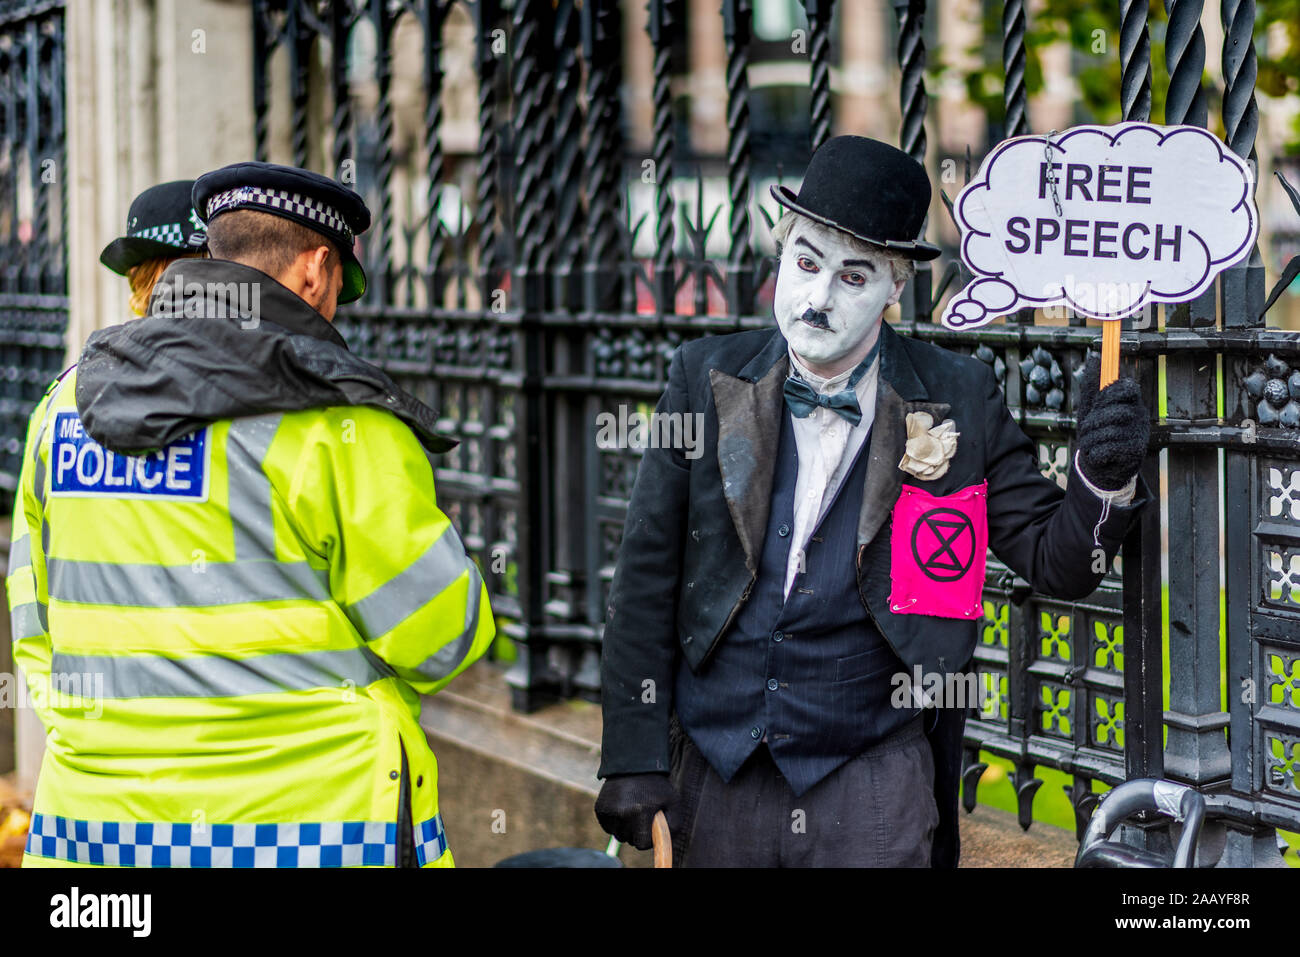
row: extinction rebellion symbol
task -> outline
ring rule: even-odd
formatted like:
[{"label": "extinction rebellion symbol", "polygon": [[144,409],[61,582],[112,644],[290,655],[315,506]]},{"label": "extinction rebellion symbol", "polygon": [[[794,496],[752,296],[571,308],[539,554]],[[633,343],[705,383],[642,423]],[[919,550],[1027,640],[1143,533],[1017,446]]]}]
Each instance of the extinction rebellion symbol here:
[{"label": "extinction rebellion symbol", "polygon": [[969,571],[975,558],[975,535],[971,519],[960,511],[949,508],[935,508],[922,514],[914,526],[911,542],[913,556],[920,570],[934,581],[943,582],[957,581]]}]

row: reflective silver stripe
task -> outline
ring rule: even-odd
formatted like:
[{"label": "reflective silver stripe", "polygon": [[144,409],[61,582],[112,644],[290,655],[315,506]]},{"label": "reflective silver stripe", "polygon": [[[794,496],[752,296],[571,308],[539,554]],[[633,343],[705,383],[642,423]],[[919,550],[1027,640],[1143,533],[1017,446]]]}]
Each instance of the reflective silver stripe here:
[{"label": "reflective silver stripe", "polygon": [[365,647],[333,651],[273,654],[237,659],[209,656],[176,659],[153,655],[110,656],[53,654],[51,673],[103,676],[102,698],[119,699],[150,697],[223,697],[326,688],[363,687],[394,673]]},{"label": "reflective silver stripe", "polygon": [[327,569],[315,570],[305,562],[257,561],[174,566],[100,563],[59,559],[48,559],[49,595],[52,600],[96,604],[163,608],[225,605],[242,603],[308,599],[324,601],[329,599]]},{"label": "reflective silver stripe", "polygon": [[449,525],[440,537],[408,568],[347,609],[348,614],[365,640],[370,641],[383,636],[420,609],[464,574],[467,566],[474,567],[454,529]]},{"label": "reflective silver stripe", "polygon": [[34,638],[48,633],[47,616],[47,610],[45,605],[39,602],[28,602],[15,606],[10,612],[13,641]]},{"label": "reflective silver stripe", "polygon": [[13,541],[10,548],[7,575],[11,575],[19,569],[27,567],[31,564],[31,538],[30,533],[21,538]]},{"label": "reflective silver stripe", "polygon": [[271,481],[262,468],[262,463],[281,422],[280,413],[233,420],[229,428],[226,443],[228,486],[228,513],[233,526],[236,559],[274,558],[274,531],[271,507]]},{"label": "reflective silver stripe", "polygon": [[464,660],[472,649],[479,622],[482,579],[476,567],[471,564],[469,580],[469,594],[466,608],[465,627],[460,636],[440,649],[415,668],[421,675],[432,680],[440,680],[451,674]]}]

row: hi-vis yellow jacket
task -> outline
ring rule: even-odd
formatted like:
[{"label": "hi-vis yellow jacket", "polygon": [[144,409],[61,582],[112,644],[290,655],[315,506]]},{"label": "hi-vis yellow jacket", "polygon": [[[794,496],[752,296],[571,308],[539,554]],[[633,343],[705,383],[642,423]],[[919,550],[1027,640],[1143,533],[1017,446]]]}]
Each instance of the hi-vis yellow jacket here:
[{"label": "hi-vis yellow jacket", "polygon": [[219,420],[147,456],[114,455],[87,436],[77,415],[74,368],[52,387],[31,418],[14,516],[8,588],[16,659],[48,735],[24,865],[268,866],[453,865],[438,808],[436,762],[418,723],[418,693],[435,693],[486,651],[495,631],[483,580],[435,498],[431,462],[411,430],[392,414],[368,406],[331,407]]}]

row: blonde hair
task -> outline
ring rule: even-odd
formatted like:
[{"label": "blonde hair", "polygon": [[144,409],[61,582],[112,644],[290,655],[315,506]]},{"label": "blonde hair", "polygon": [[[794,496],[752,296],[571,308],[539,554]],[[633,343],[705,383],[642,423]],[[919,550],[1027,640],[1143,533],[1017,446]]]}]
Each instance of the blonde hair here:
[{"label": "blonde hair", "polygon": [[915,264],[912,260],[891,251],[868,244],[841,230],[826,225],[787,209],[772,228],[771,233],[777,245],[777,256],[781,255],[782,249],[790,233],[798,221],[802,221],[811,228],[833,232],[857,253],[863,256],[873,256],[889,263],[894,282],[909,281],[915,274]]},{"label": "blonde hair", "polygon": [[178,259],[199,258],[199,253],[186,252],[174,256],[149,258],[127,269],[127,278],[131,292],[129,304],[136,316],[142,317],[146,314],[152,292],[158,280],[169,265]]}]

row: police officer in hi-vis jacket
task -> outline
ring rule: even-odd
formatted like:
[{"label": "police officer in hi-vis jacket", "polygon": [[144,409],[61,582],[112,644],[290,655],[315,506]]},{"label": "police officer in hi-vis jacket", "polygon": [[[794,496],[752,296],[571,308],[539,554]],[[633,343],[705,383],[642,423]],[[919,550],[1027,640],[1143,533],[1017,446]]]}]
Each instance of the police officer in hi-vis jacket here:
[{"label": "police officer in hi-vis jacket", "polygon": [[[53,384],[31,419],[15,509],[8,587],[16,655],[48,734],[24,864],[30,866],[452,866],[438,801],[437,764],[418,722],[419,695],[437,692],[484,652],[495,634],[484,581],[435,497],[433,455],[455,445],[435,432],[435,413],[351,351],[331,323],[337,305],[360,297],[367,281],[352,246],[371,218],[359,195],[316,173],[261,163],[241,163],[206,174],[193,186],[193,205],[207,227],[211,259],[174,261],[160,278],[149,316],[92,333],[78,362]],[[83,694],[68,694],[74,675]]]}]

